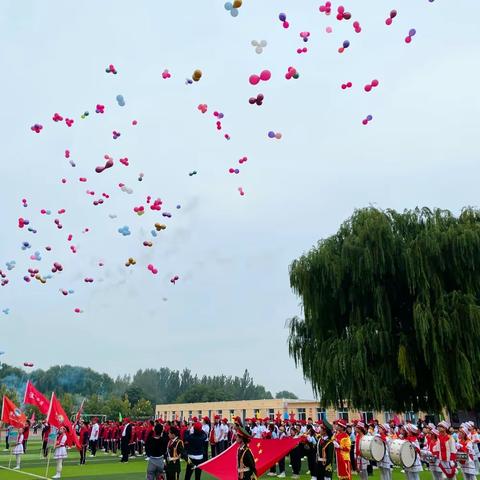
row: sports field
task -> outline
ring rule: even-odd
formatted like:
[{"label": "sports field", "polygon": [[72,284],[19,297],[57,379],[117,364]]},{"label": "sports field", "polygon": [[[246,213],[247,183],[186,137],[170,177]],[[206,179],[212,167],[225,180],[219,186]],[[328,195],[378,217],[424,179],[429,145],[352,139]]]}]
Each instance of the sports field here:
[{"label": "sports field", "polygon": [[[77,450],[69,450],[69,457],[64,463],[62,478],[74,480],[80,479],[89,480],[99,479],[104,480],[136,480],[145,479],[145,475],[147,463],[143,457],[131,458],[128,463],[120,463],[119,456],[107,455],[100,451],[95,458],[87,458],[87,463],[84,467],[79,465],[79,456]],[[28,453],[22,456],[22,463],[20,471],[7,470],[10,457],[8,452],[1,450],[0,455],[0,480],[19,480],[31,478],[51,478],[56,472],[53,458],[46,477],[46,460],[40,457],[41,442],[33,439],[28,443]],[[306,473],[308,468],[306,462],[302,462],[302,480],[308,480],[312,477]],[[393,480],[405,480],[405,476],[397,468],[393,473]],[[423,472],[420,480],[431,480],[431,475],[427,472]],[[374,471],[373,480],[379,480],[378,471]],[[210,475],[202,474],[202,479],[213,479]],[[15,467],[15,459],[12,455],[11,462],[11,467]],[[291,472],[287,465],[287,477],[291,477]],[[185,467],[183,464],[181,478],[183,480]],[[265,475],[261,478],[270,478]]]}]

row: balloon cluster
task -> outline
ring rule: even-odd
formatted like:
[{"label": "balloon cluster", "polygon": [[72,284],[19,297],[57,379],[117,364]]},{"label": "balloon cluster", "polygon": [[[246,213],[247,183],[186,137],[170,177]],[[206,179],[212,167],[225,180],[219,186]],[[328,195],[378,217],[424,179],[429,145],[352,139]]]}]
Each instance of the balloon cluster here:
[{"label": "balloon cluster", "polygon": [[252,105],[256,104],[256,105],[260,106],[263,104],[264,96],[263,94],[258,94],[257,97],[250,97],[249,99],[249,103]]},{"label": "balloon cluster", "polygon": [[161,205],[164,203],[160,200],[162,199],[156,199],[150,207],[150,209],[156,211],[160,211],[161,209]]},{"label": "balloon cluster", "polygon": [[10,281],[6,278],[6,274],[0,269],[0,284],[2,287],[8,284],[9,282]]},{"label": "balloon cluster", "polygon": [[170,282],[173,284],[175,284],[177,280],[178,281],[179,280],[179,276],[177,275],[176,275],[170,279]]},{"label": "balloon cluster", "polygon": [[98,173],[102,173],[103,171],[112,167],[114,163],[113,159],[110,156],[106,155],[104,157],[106,160],[106,162],[104,166],[98,166],[95,168],[95,172]]},{"label": "balloon cluster", "polygon": [[249,83],[252,85],[256,85],[261,81],[266,81],[270,80],[271,76],[271,72],[268,70],[264,70],[259,74],[261,75],[252,74],[249,78]]},{"label": "balloon cluster", "polygon": [[138,207],[134,207],[133,210],[138,216],[142,216],[145,212],[144,210],[144,206],[140,206]]},{"label": "balloon cluster", "polygon": [[329,15],[331,14],[332,6],[330,1],[327,1],[323,6],[322,4],[319,8],[319,10],[321,13],[325,13],[325,15]]},{"label": "balloon cluster", "polygon": [[234,174],[232,173],[239,174],[240,170],[237,168],[232,168],[232,167],[228,169],[229,173]]},{"label": "balloon cluster", "polygon": [[31,125],[31,130],[38,134],[39,133],[40,133],[43,128],[44,127],[40,124],[36,123],[32,126]]},{"label": "balloon cluster", "polygon": [[408,35],[405,39],[405,43],[410,44],[412,40],[412,39],[416,34],[416,30],[412,28],[411,30],[410,28]]},{"label": "balloon cluster", "polygon": [[[79,308],[75,308],[74,311],[76,313],[84,313],[82,312],[84,311]],[[115,71],[114,73],[116,73]]]},{"label": "balloon cluster", "polygon": [[245,193],[242,187],[239,187],[238,190],[241,196],[244,196],[245,194]]},{"label": "balloon cluster", "polygon": [[343,53],[350,45],[350,44],[349,40],[345,40],[342,45],[338,50],[339,53]]},{"label": "balloon cluster", "polygon": [[255,51],[258,55],[259,54],[263,53],[263,49],[267,46],[267,42],[266,40],[262,40],[259,42],[256,40],[252,40],[251,43],[252,46],[255,47]]},{"label": "balloon cluster", "polygon": [[207,104],[199,104],[198,107],[197,107],[200,112],[204,114],[207,112],[208,108]]},{"label": "balloon cluster", "polygon": [[239,163],[242,164],[247,162],[248,158],[245,156],[246,157],[241,157],[243,158],[239,159]]},{"label": "balloon cluster", "polygon": [[154,226],[156,231],[159,232],[166,229],[167,228],[166,225],[158,223],[155,223]]},{"label": "balloon cluster", "polygon": [[337,9],[337,17],[336,15],[337,20],[341,21],[344,20],[350,20],[351,18],[351,13],[344,10],[346,9],[342,6],[339,6]]},{"label": "balloon cluster", "polygon": [[55,219],[54,222],[57,227],[57,229],[62,229],[63,227],[63,225],[61,224],[59,219]]},{"label": "balloon cluster", "polygon": [[89,117],[89,113],[90,112],[86,111],[81,115],[81,119],[85,119],[88,115]]},{"label": "balloon cluster", "polygon": [[171,218],[172,216],[172,214],[168,212],[163,212],[162,215],[164,217]]},{"label": "balloon cluster", "polygon": [[393,20],[397,15],[397,10],[391,10],[389,16],[390,17],[385,20],[386,25],[388,26],[392,25],[393,21]]},{"label": "balloon cluster", "polygon": [[140,172],[138,176],[138,181],[141,181],[139,182],[143,181],[144,173]]},{"label": "balloon cluster", "polygon": [[42,209],[41,208],[40,213],[43,215],[51,215],[51,210]]},{"label": "balloon cluster", "polygon": [[299,74],[297,70],[294,67],[290,66],[290,68],[289,66],[286,75],[285,73],[285,77],[288,81],[289,80],[292,78],[297,79],[299,78]]},{"label": "balloon cluster", "polygon": [[191,177],[195,175],[197,175],[197,171],[193,170],[195,171],[189,172],[189,176]]},{"label": "balloon cluster", "polygon": [[147,266],[148,270],[152,272],[152,274],[156,275],[158,272],[158,270],[151,264],[150,264]]},{"label": "balloon cluster", "polygon": [[25,251],[26,250],[31,248],[31,244],[30,246],[29,242],[25,241],[26,242],[22,242],[21,249]]},{"label": "balloon cluster", "polygon": [[300,36],[304,42],[308,42],[310,36],[310,32],[300,32]]},{"label": "balloon cluster", "polygon": [[366,125],[371,121],[373,120],[373,116],[372,115],[368,115],[365,119],[362,120],[362,124],[365,125]]},{"label": "balloon cluster", "polygon": [[36,261],[41,261],[41,256],[39,251],[35,251],[33,255],[30,256],[30,259]]},{"label": "balloon cluster", "polygon": [[361,33],[362,29],[359,22],[358,21],[354,21],[356,22],[353,22],[353,27],[356,33]]},{"label": "balloon cluster", "polygon": [[63,271],[63,267],[60,263],[56,262],[54,262],[51,271],[53,273],[61,272]]},{"label": "balloon cluster", "polygon": [[278,17],[279,19],[282,23],[283,28],[288,29],[289,27],[289,22],[287,20],[286,14],[284,13],[280,13]]},{"label": "balloon cluster", "polygon": [[96,107],[95,112],[98,114],[104,114],[105,110],[105,106],[100,104],[97,104]]},{"label": "balloon cluster", "polygon": [[84,278],[84,282],[87,283],[93,283],[94,281],[94,279],[89,277],[85,277],[87,278]]},{"label": "balloon cluster", "polygon": [[153,245],[154,244],[150,241],[145,240],[143,243],[144,246],[147,247],[152,247]]},{"label": "balloon cluster", "polygon": [[111,73],[116,75],[118,73],[114,66],[115,65],[110,64],[106,69],[106,73]]},{"label": "balloon cluster", "polygon": [[65,122],[69,128],[70,127],[73,125],[74,121],[73,119],[66,118],[65,121]]},{"label": "balloon cluster", "polygon": [[121,136],[121,133],[114,130],[112,133],[113,139],[115,140]]},{"label": "balloon cluster", "polygon": [[29,225],[29,220],[25,219],[21,217],[18,220],[18,227],[21,229],[25,228],[24,227],[24,226]]},{"label": "balloon cluster", "polygon": [[74,290],[72,289],[60,289],[59,291],[65,296],[70,295],[68,294],[73,294],[74,292]]},{"label": "balloon cluster", "polygon": [[366,93],[370,92],[373,88],[375,88],[379,85],[379,81],[375,79],[374,78],[371,83],[364,86],[364,89]]},{"label": "balloon cluster", "polygon": [[55,122],[59,122],[63,121],[63,117],[58,113],[54,113],[53,117],[52,118],[53,121]]},{"label": "balloon cluster", "polygon": [[282,138],[282,134],[278,132],[277,133],[273,131],[269,131],[268,133],[268,137],[272,139],[274,138],[278,140]]},{"label": "balloon cluster", "polygon": [[26,199],[24,197],[22,200],[22,204],[24,208],[28,207],[28,204]]},{"label": "balloon cluster", "polygon": [[129,162],[128,157],[123,158],[119,159],[119,162],[125,166],[129,166]]},{"label": "balloon cluster", "polygon": [[229,11],[232,17],[237,17],[239,12],[238,9],[242,6],[243,2],[243,0],[234,0],[232,4],[232,2],[226,2],[224,5],[225,10]]},{"label": "balloon cluster", "polygon": [[131,234],[130,230],[128,226],[125,226],[118,228],[118,232],[124,236],[129,236]]},{"label": "balloon cluster", "polygon": [[120,182],[119,187],[122,191],[123,192],[128,194],[132,194],[133,193],[133,189],[130,188],[125,185],[126,184],[121,183]]},{"label": "balloon cluster", "polygon": [[353,85],[352,82],[347,82],[346,84],[342,84],[341,86],[342,90],[344,90],[348,88],[352,88]]},{"label": "balloon cluster", "polygon": [[10,271],[14,269],[16,265],[16,261],[14,260],[10,261],[7,261],[6,264],[7,270]]},{"label": "balloon cluster", "polygon": [[130,257],[125,264],[126,267],[132,266],[136,264],[136,260],[134,258]]},{"label": "balloon cluster", "polygon": [[119,94],[119,95],[116,96],[116,100],[118,105],[122,107],[125,106],[125,101],[123,96]]},{"label": "balloon cluster", "polygon": [[138,124],[137,120],[133,120],[132,123],[133,126],[136,126]]},{"label": "balloon cluster", "polygon": [[302,47],[304,48],[298,48],[297,50],[297,54],[307,53],[308,52],[308,48],[306,47]]}]

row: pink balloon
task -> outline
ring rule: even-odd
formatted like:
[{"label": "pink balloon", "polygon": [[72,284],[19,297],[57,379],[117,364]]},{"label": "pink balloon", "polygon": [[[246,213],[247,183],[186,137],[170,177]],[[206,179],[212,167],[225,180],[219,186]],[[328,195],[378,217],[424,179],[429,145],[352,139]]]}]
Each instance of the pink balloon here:
[{"label": "pink balloon", "polygon": [[326,27],[326,31],[327,33],[331,33],[333,32],[333,28],[331,26],[327,26],[329,27]]},{"label": "pink balloon", "polygon": [[271,72],[268,70],[263,70],[260,74],[260,79],[263,81],[268,81],[271,77]]},{"label": "pink balloon", "polygon": [[282,134],[278,132],[279,133],[275,133],[275,137],[276,139],[280,139],[282,138]]},{"label": "pink balloon", "polygon": [[261,78],[257,75],[252,75],[249,77],[249,81],[251,85],[257,85],[259,83],[260,79]]}]

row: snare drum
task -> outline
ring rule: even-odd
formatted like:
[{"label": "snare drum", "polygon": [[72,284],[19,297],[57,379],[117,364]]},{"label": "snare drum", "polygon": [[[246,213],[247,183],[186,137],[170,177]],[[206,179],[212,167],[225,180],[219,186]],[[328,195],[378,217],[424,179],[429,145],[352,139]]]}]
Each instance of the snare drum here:
[{"label": "snare drum", "polygon": [[416,458],[416,452],[414,447],[410,441],[399,439],[397,439],[391,442],[389,449],[390,458],[395,465],[405,468],[411,468],[415,464]]},{"label": "snare drum", "polygon": [[359,445],[362,457],[372,461],[380,462],[384,458],[386,451],[385,443],[379,437],[375,436],[368,435],[364,435],[360,440],[360,444]]},{"label": "snare drum", "polygon": [[456,459],[459,463],[464,464],[468,459],[469,458],[468,453],[464,452],[457,452],[456,455]]},{"label": "snare drum", "polygon": [[438,458],[429,451],[423,450],[420,453],[420,455],[422,462],[429,463],[427,464],[432,465],[436,464]]}]

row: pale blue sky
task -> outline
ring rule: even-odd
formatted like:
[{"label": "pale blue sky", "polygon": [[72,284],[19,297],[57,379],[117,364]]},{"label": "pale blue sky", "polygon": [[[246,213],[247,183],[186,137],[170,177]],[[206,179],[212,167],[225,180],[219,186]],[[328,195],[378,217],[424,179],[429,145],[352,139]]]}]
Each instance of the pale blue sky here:
[{"label": "pale blue sky", "polygon": [[[43,368],[62,362],[88,366],[114,375],[148,367],[190,368],[199,374],[240,374],[247,367],[256,380],[274,392],[285,388],[307,398],[312,394],[288,355],[284,322],[300,312],[299,301],[289,289],[288,264],[323,237],[333,234],[354,209],[372,204],[400,209],[426,205],[458,210],[465,205],[477,205],[479,98],[478,92],[480,3],[474,1],[372,0],[342,2],[353,15],[352,22],[339,22],[318,12],[319,1],[245,0],[237,19],[225,12],[222,1],[5,1],[1,2],[0,35],[2,161],[0,263],[15,259],[18,268],[9,273],[10,284],[0,289],[0,308],[11,308],[10,316],[1,314],[0,350],[7,351],[3,361],[18,365],[28,360]],[[141,218],[131,211],[149,195],[161,197],[174,216],[151,250],[141,245],[155,222],[163,219],[149,211]],[[28,267],[38,265],[45,274],[55,260],[64,264],[64,272],[43,285],[22,281]],[[128,168],[119,164],[98,176],[94,171],[105,153],[131,160]],[[272,70],[272,80],[256,87],[249,86],[248,76],[265,68]],[[54,216],[41,216],[40,209],[66,209],[61,232],[53,223]],[[216,130],[212,110],[224,112],[224,130],[233,137],[229,143]],[[85,189],[112,194],[103,206],[94,207]],[[300,31],[311,31],[308,54],[297,55]],[[76,120],[71,129],[50,121],[54,111]],[[38,231],[36,236],[16,227],[18,216],[27,217]],[[186,86],[183,80],[198,67],[205,73],[200,83]],[[244,154],[249,158],[237,176],[226,173]],[[269,41],[264,53],[258,56],[250,44],[252,39]],[[250,106],[247,98],[261,92],[266,96],[263,107]],[[285,81],[284,75],[290,65],[299,69],[300,79]],[[390,28],[383,23],[392,7],[400,12]],[[380,87],[366,95],[362,86],[377,77]],[[79,253],[71,254],[65,237],[72,232]],[[285,31],[277,17],[284,10],[292,26]],[[122,193],[116,185],[122,181],[135,190],[132,196]],[[404,38],[411,27],[418,31],[411,45],[405,45]],[[125,238],[116,232],[120,226],[129,225],[133,235]],[[69,148],[77,165],[74,170],[62,155]],[[268,130],[283,132],[282,141],[267,139]],[[27,257],[38,249],[43,253],[42,262],[32,262]],[[352,45],[342,56],[336,50],[346,38]],[[38,136],[28,129],[37,121],[45,126]],[[353,19],[361,22],[363,32],[358,36],[352,29]],[[93,113],[97,102],[107,106],[104,116]],[[151,261],[160,270],[156,278],[145,267]],[[130,255],[138,261],[133,269],[122,266]],[[115,76],[103,72],[111,62],[120,72]],[[74,295],[63,298],[58,288],[74,288]],[[115,95],[123,94],[127,106],[117,107]],[[25,239],[34,245],[27,253],[19,248]],[[366,128],[360,121],[370,113],[375,118]],[[210,111],[203,116],[196,107],[207,102]],[[339,86],[350,80],[355,86],[344,93]],[[168,280],[176,273],[182,278],[174,287]],[[173,74],[170,80],[160,78],[165,67]],[[123,136],[113,141],[111,130],[119,130]],[[146,173],[143,183],[136,181],[139,171]],[[85,109],[91,113],[86,121],[79,118]],[[80,175],[89,178],[87,185],[77,182]],[[83,277],[94,277],[94,284],[84,284]],[[22,197],[28,198],[29,208],[21,207]],[[335,28],[330,36],[324,32],[329,24]],[[84,314],[73,314],[75,306],[84,309]],[[247,195],[239,197],[238,186],[242,186]]]}]

